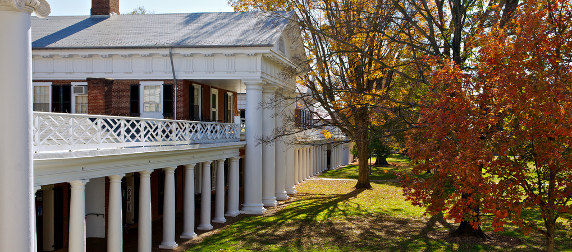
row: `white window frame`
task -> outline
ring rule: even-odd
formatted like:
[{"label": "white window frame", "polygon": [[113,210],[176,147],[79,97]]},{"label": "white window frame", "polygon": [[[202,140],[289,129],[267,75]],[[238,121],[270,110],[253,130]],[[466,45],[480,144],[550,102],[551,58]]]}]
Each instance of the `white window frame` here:
[{"label": "white window frame", "polygon": [[230,120],[229,123],[234,123],[234,94],[231,92],[227,92],[227,94],[229,98],[227,101],[229,103],[225,104],[227,106],[227,110],[228,108],[230,114],[229,116]]},{"label": "white window frame", "polygon": [[[163,94],[164,90],[163,89],[164,81],[140,81],[140,89],[139,93],[140,97],[140,113],[141,117],[147,117],[160,119],[164,119],[163,112],[164,108],[163,99]],[[147,86],[156,86],[159,85],[160,87],[160,92],[159,96],[160,100],[160,106],[161,108],[159,112],[145,112],[144,101],[144,87]],[[152,116],[147,116],[150,115]]]},{"label": "white window frame", "polygon": [[[210,96],[211,101],[209,105],[210,111],[211,112],[209,116],[211,116],[210,120],[214,122],[219,120],[218,115],[219,108],[218,103],[219,99],[218,90],[219,89],[211,88],[211,98]],[[215,108],[212,108],[213,101],[212,100],[213,94],[215,97]],[[212,112],[215,112],[215,118],[212,118]]]},{"label": "white window frame", "polygon": [[[78,94],[74,94],[73,92],[73,88],[77,86],[88,86],[88,83],[86,82],[72,82],[71,85],[72,85],[71,90],[72,94],[71,97],[71,101],[72,105],[71,108],[71,112],[72,114],[76,114],[76,96],[80,95]],[[88,108],[89,106],[89,95],[88,97]]]},{"label": "white window frame", "polygon": [[[33,82],[33,87],[38,86],[47,86],[48,88],[49,97],[48,98],[49,108],[49,112],[51,112],[52,108],[52,90],[51,85],[52,87],[52,82]],[[34,102],[34,94],[32,89],[32,106]]]}]

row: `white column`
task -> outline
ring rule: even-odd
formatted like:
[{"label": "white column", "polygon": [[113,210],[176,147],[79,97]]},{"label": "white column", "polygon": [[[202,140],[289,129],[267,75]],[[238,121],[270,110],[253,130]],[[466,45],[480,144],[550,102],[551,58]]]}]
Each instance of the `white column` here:
[{"label": "white column", "polygon": [[195,194],[194,175],[195,163],[190,163],[192,164],[185,165],[184,198],[184,225],[183,232],[180,238],[187,239],[192,239],[197,236],[194,231],[195,217]]},{"label": "white column", "polygon": [[245,154],[244,191],[244,202],[242,212],[246,214],[263,214],[265,210],[262,203],[262,146],[257,143],[258,139],[262,130],[262,111],[259,106],[262,101],[262,82],[243,82],[246,86],[246,120],[245,124],[246,130],[245,134],[246,146]]},{"label": "white column", "polygon": [[108,230],[107,235],[107,251],[112,252],[118,252],[122,251],[123,247],[123,232],[122,228],[123,224],[122,217],[122,199],[121,180],[125,174],[117,175],[108,176],[109,180],[109,196],[108,219],[107,226]]},{"label": "white column", "polygon": [[90,180],[77,180],[69,182],[71,186],[70,212],[69,223],[69,251],[80,252],[84,252],[86,251],[85,210],[85,184]]},{"label": "white column", "polygon": [[30,23],[30,13],[35,10],[37,16],[46,17],[50,11],[49,5],[45,1],[17,0],[1,0],[0,5],[0,65],[0,75],[2,79],[0,83],[0,110],[2,115],[6,120],[0,132],[0,201],[3,205],[0,209],[0,215],[2,219],[0,227],[0,251],[32,251],[34,247],[34,235],[35,225],[33,221],[35,213],[34,201],[32,157],[32,64]]},{"label": "white column", "polygon": [[206,161],[202,163],[203,170],[202,171],[202,179],[201,183],[202,187],[201,192],[201,213],[200,220],[201,222],[197,228],[199,230],[212,230],[213,227],[210,222],[211,212],[211,190],[212,192],[211,183],[211,161]]},{"label": "white column", "polygon": [[140,176],[139,195],[139,203],[138,226],[138,252],[152,252],[152,217],[151,200],[150,177],[153,170],[145,170],[139,172]]},{"label": "white column", "polygon": [[294,172],[293,177],[294,175],[294,181],[295,185],[299,184],[299,150],[298,148],[294,148]]},{"label": "white column", "polygon": [[275,196],[276,170],[279,164],[276,162],[277,154],[276,156],[277,141],[273,140],[268,140],[273,138],[273,132],[276,126],[277,127],[276,123],[278,120],[275,116],[274,96],[276,88],[268,84],[264,86],[262,93],[263,97],[262,124],[262,133],[265,141],[262,144],[262,202],[265,207],[272,207],[277,205],[276,197]]},{"label": "white column", "polygon": [[225,223],[226,221],[224,214],[225,204],[224,206],[225,199],[224,166],[224,159],[219,159],[221,160],[218,160],[217,176],[216,181],[217,179],[216,188],[216,195],[215,216],[212,222],[219,223]]},{"label": "white column", "polygon": [[294,167],[296,163],[294,155],[294,149],[292,145],[291,147],[286,149],[286,191],[288,195],[291,195],[296,194],[295,185],[295,167]]},{"label": "white column", "polygon": [[312,176],[316,175],[316,171],[315,158],[315,147],[313,146],[310,147],[311,165],[311,176]]},{"label": "white column", "polygon": [[327,169],[327,147],[328,146],[324,145],[322,147],[322,167],[323,171],[326,171]]},{"label": "white column", "polygon": [[226,216],[231,217],[236,217],[239,213],[239,158],[237,157],[230,158],[229,171],[229,181],[228,200],[228,204]]},{"label": "white column", "polygon": [[299,183],[302,183],[305,179],[304,180],[305,175],[304,170],[304,150],[303,148],[299,148],[298,150],[299,156],[298,162],[299,164],[299,168],[298,179]]},{"label": "white column", "polygon": [[306,176],[306,180],[310,178],[311,176],[311,160],[310,151],[310,147],[306,147],[305,150],[305,162]]},{"label": "white column", "polygon": [[[288,195],[286,191],[286,173],[288,162],[286,152],[286,145],[284,142],[286,139],[285,135],[279,139],[276,139],[276,161],[275,159],[276,167],[276,176],[274,177],[275,183],[275,194],[277,200],[288,200]],[[284,106],[280,105],[278,107],[276,119],[276,128],[281,129],[284,125],[284,119],[283,114]]]},{"label": "white column", "polygon": [[178,245],[175,241],[175,186],[174,175],[176,167],[168,167],[164,169],[165,175],[164,192],[163,215],[163,240],[159,247],[159,248],[164,249],[175,249]]}]

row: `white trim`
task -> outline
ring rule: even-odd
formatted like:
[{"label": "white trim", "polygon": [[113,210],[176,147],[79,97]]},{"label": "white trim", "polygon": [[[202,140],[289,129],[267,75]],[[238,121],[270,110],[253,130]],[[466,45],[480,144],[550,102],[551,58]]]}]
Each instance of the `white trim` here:
[{"label": "white trim", "polygon": [[[211,94],[209,108],[210,114],[209,116],[211,117],[210,120],[214,122],[219,120],[218,116],[219,108],[218,102],[219,100],[218,89],[212,88],[211,89]],[[216,98],[215,104],[215,108],[212,108],[213,102],[213,95],[215,95],[215,100]],[[212,113],[213,112],[215,112],[215,118],[212,118]]]}]

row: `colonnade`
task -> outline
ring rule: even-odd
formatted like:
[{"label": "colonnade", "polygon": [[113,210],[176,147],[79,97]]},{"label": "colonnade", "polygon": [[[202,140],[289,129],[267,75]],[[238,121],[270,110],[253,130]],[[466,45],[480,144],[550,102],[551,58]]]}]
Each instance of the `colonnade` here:
[{"label": "colonnade", "polygon": [[245,81],[246,89],[246,134],[245,139],[247,143],[245,154],[245,174],[250,174],[245,179],[244,193],[245,197],[241,212],[247,214],[261,214],[265,212],[265,207],[272,207],[277,205],[278,201],[288,200],[289,195],[296,194],[295,185],[295,179],[292,175],[294,171],[294,149],[287,147],[288,142],[292,139],[288,136],[275,137],[275,130],[284,128],[284,115],[293,110],[295,104],[284,104],[276,100],[277,92],[288,96],[289,90],[279,89],[275,85],[261,81]]},{"label": "colonnade", "polygon": [[[194,168],[202,169],[201,194],[201,210],[200,223],[197,229],[202,230],[212,230],[211,221],[211,164],[217,162],[218,166],[217,173],[215,212],[213,222],[222,224],[226,221],[225,216],[233,217],[239,215],[239,170],[239,158],[232,156],[229,160],[229,172],[227,206],[225,215],[225,190],[224,165],[225,159],[195,163],[184,165],[185,172],[184,187],[184,216],[183,231],[180,237],[186,239],[191,239],[197,236],[194,230],[195,213]],[[90,180],[69,181],[71,188],[69,226],[69,251],[86,251],[85,212],[85,186]],[[107,231],[107,250],[111,252],[122,251],[123,246],[122,213],[122,201],[121,180],[126,174],[109,175],[109,197]],[[151,174],[154,170],[144,170],[139,172],[140,176],[139,196],[138,251],[152,251],[152,230],[151,193]],[[159,248],[164,249],[175,249],[178,245],[175,241],[175,173],[176,167],[164,167],[163,238]]]},{"label": "colonnade", "polygon": [[[343,145],[333,144],[324,144],[320,145],[299,145],[294,148],[294,170],[291,177],[295,179],[295,185],[305,181],[309,178],[330,169],[334,169],[344,165],[344,154]],[[330,152],[330,159],[328,163],[328,149]]]}]

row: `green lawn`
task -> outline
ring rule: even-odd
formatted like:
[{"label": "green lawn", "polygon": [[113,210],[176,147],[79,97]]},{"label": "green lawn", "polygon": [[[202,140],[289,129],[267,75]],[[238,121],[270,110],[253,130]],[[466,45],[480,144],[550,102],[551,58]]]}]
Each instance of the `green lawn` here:
[{"label": "green lawn", "polygon": [[[541,251],[545,240],[537,234],[525,237],[519,233],[517,228],[508,227],[502,233],[492,233],[489,225],[485,224],[483,228],[495,240],[487,241],[477,239],[457,238],[448,236],[448,232],[456,227],[439,217],[427,217],[423,215],[423,209],[412,205],[403,198],[401,188],[395,179],[397,174],[410,172],[410,165],[404,157],[395,156],[389,160],[392,166],[372,169],[373,190],[354,190],[355,180],[310,180],[297,186],[296,199],[280,210],[264,216],[249,216],[225,227],[216,234],[208,236],[192,245],[188,251],[248,251],[253,250],[276,251],[452,251]],[[321,175],[322,178],[340,178],[357,176],[357,167],[351,166]],[[572,251],[572,241],[563,228],[558,232],[557,251]]]}]

